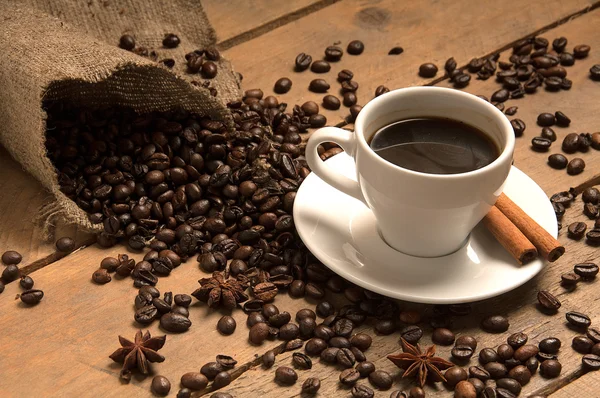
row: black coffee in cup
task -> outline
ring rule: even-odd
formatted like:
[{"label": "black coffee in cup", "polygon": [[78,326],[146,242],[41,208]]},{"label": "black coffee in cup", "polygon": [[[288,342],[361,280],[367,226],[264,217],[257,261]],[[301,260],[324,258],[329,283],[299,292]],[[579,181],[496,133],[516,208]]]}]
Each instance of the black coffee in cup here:
[{"label": "black coffee in cup", "polygon": [[500,155],[500,150],[485,133],[470,125],[454,120],[449,119],[424,117],[402,120],[385,126],[379,130],[370,138],[369,143],[374,152],[387,161],[404,168],[420,172],[434,174],[455,174],[469,172],[483,167],[494,161]]}]

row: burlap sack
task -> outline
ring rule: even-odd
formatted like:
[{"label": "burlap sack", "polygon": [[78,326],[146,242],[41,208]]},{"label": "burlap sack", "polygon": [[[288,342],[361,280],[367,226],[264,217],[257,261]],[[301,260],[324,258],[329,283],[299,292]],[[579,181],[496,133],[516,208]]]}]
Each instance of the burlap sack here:
[{"label": "burlap sack", "polygon": [[[68,223],[75,223],[87,230],[99,230],[75,204],[60,192],[54,168],[45,154],[45,114],[41,103],[46,99],[70,99],[86,105],[118,104],[132,107],[141,112],[181,107],[231,123],[224,103],[239,98],[239,83],[229,63],[222,58],[218,64],[218,76],[209,82],[218,92],[218,98],[211,96],[209,90],[189,84],[190,80],[201,81],[200,75],[186,75],[184,54],[195,49],[202,49],[215,44],[216,37],[198,0],[25,0],[21,1],[3,0],[0,4],[0,142],[22,166],[46,187],[53,196],[52,202],[42,210],[41,217],[49,228],[57,217]],[[173,58],[176,63],[173,72],[152,61],[116,47],[123,33],[132,34],[136,39],[136,44],[157,51],[158,59]],[[182,41],[177,49],[162,48],[162,39],[166,33],[176,33]]]}]

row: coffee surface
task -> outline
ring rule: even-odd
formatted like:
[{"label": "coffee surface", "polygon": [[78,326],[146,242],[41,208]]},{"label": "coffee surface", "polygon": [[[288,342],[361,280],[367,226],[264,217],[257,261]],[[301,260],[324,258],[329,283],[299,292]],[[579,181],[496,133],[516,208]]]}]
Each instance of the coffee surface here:
[{"label": "coffee surface", "polygon": [[372,149],[382,158],[398,166],[420,172],[434,174],[455,174],[469,172],[483,167],[494,161],[499,155],[499,151],[496,145],[480,130],[472,126],[455,120],[438,118],[414,118],[396,122],[382,128],[373,135],[369,143]]}]

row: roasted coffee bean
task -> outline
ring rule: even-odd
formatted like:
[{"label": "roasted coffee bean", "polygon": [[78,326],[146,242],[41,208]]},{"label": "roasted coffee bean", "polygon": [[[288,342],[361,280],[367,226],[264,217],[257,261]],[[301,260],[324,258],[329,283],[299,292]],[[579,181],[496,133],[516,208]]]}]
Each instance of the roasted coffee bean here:
[{"label": "roasted coffee bean", "polygon": [[98,284],[105,284],[111,281],[113,279],[112,278],[106,269],[101,268],[97,270],[92,274],[92,281]]},{"label": "roasted coffee bean", "polygon": [[226,371],[222,371],[215,376],[212,386],[213,388],[218,389],[226,386],[230,384],[231,382],[231,375]]},{"label": "roasted coffee bean", "polygon": [[591,352],[593,345],[594,347],[594,342],[589,338],[585,336],[577,336],[573,338],[572,343],[572,348],[576,351],[583,354],[587,354],[587,353]]},{"label": "roasted coffee bean", "polygon": [[268,350],[262,357],[262,364],[264,368],[271,368],[273,365],[275,361],[275,354],[273,350]]},{"label": "roasted coffee bean", "polygon": [[362,351],[365,351],[371,346],[372,342],[372,337],[364,333],[359,333],[351,337],[350,342],[352,346],[356,347]]},{"label": "roasted coffee bean", "polygon": [[562,369],[562,365],[556,360],[547,360],[542,362],[540,366],[540,373],[543,377],[548,378],[557,378],[560,374]]},{"label": "roasted coffee bean", "polygon": [[561,302],[553,295],[549,292],[543,290],[538,292],[537,298],[540,305],[546,310],[556,312],[561,306]]},{"label": "roasted coffee bean", "polygon": [[290,385],[295,384],[298,378],[297,374],[292,368],[285,366],[281,366],[276,369],[275,374],[275,381],[280,384],[285,385]]},{"label": "roasted coffee bean", "polygon": [[158,375],[153,377],[151,384],[151,388],[154,394],[161,396],[166,396],[170,392],[171,386],[170,381],[166,377],[161,375]]},{"label": "roasted coffee bean", "polygon": [[38,289],[31,289],[25,291],[19,295],[20,298],[23,303],[29,305],[35,305],[39,303],[42,299],[44,295],[43,291]]},{"label": "roasted coffee bean", "polygon": [[405,50],[401,47],[397,46],[392,48],[391,48],[388,53],[388,55],[399,55],[403,53],[404,51]]},{"label": "roasted coffee bean", "polygon": [[595,328],[588,328],[588,330],[586,332],[587,337],[593,341],[594,343],[595,344],[600,343],[600,330],[599,330]]},{"label": "roasted coffee bean", "polygon": [[208,379],[202,373],[198,372],[190,372],[183,374],[180,381],[182,386],[191,390],[202,390],[206,387],[208,383]]},{"label": "roasted coffee bean", "polygon": [[515,351],[514,350],[510,345],[506,344],[501,344],[496,350],[501,360],[505,361],[511,358],[513,355]]},{"label": "roasted coffee bean", "polygon": [[372,362],[366,361],[361,361],[363,362],[359,362],[356,366],[356,370],[360,373],[361,377],[366,377],[371,374],[375,370],[375,366]]},{"label": "roasted coffee bean", "polygon": [[211,61],[207,61],[202,64],[201,71],[200,71],[202,76],[207,79],[211,79],[215,77],[217,75],[218,71],[217,65],[213,62]]},{"label": "roasted coffee bean", "polygon": [[381,319],[377,321],[375,325],[375,329],[379,334],[384,335],[389,335],[393,333],[396,329],[396,325],[394,321],[390,319]]},{"label": "roasted coffee bean", "polygon": [[409,390],[409,398],[425,398],[425,391],[420,387],[415,387],[417,386],[413,387]]},{"label": "roasted coffee bean", "polygon": [[419,74],[421,77],[428,78],[434,77],[437,73],[438,71],[438,67],[432,63],[423,63],[419,68]]},{"label": "roasted coffee bean", "polygon": [[582,366],[585,370],[590,371],[595,371],[600,369],[600,357],[599,355],[591,354],[587,354],[582,357]]},{"label": "roasted coffee bean", "polygon": [[290,296],[295,297],[303,297],[305,293],[305,284],[303,281],[299,280],[294,280],[289,287],[288,291],[289,291]]},{"label": "roasted coffee bean", "polygon": [[460,74],[454,78],[454,86],[457,88],[462,88],[466,87],[469,83],[471,79],[471,75],[463,73]]},{"label": "roasted coffee bean", "polygon": [[[522,365],[518,365],[510,370],[508,374],[509,377],[515,380],[522,386],[528,383],[532,376],[531,372],[526,366]],[[508,387],[503,387],[506,388]]]},{"label": "roasted coffee bean", "polygon": [[293,323],[287,323],[280,327],[279,332],[279,339],[286,341],[293,340],[299,337],[300,333],[300,331],[299,326]]},{"label": "roasted coffee bean", "polygon": [[259,312],[253,312],[248,315],[248,317],[246,323],[249,328],[253,326],[258,323],[266,323],[267,321],[263,314]]},{"label": "roasted coffee bean", "polygon": [[355,357],[351,350],[348,348],[340,348],[336,355],[336,360],[337,364],[338,364],[345,368],[348,368],[353,367],[356,361]]},{"label": "roasted coffee bean", "polygon": [[600,243],[600,229],[592,229],[586,233],[586,237],[587,241],[593,244],[595,244]]},{"label": "roasted coffee bean", "polygon": [[541,352],[547,353],[550,354],[556,354],[559,350],[561,346],[561,341],[557,338],[551,337],[549,338],[543,339],[538,345]]},{"label": "roasted coffee bean", "polygon": [[494,379],[498,379],[502,378],[506,376],[508,372],[506,367],[504,364],[497,362],[491,362],[484,365],[484,369],[489,373],[491,378]]},{"label": "roasted coffee bean", "polygon": [[470,367],[469,368],[469,375],[471,378],[475,378],[485,382],[486,380],[490,379],[491,376],[490,376],[489,372],[482,367],[478,366],[472,366]]},{"label": "roasted coffee bean", "polygon": [[548,163],[552,168],[557,169],[563,169],[567,167],[568,161],[568,160],[564,155],[560,154],[553,154],[548,157]]},{"label": "roasted coffee bean", "polygon": [[226,335],[230,335],[235,331],[236,327],[236,322],[234,318],[230,316],[224,315],[226,316],[221,317],[218,322],[217,325],[217,329],[221,334]]},{"label": "roasted coffee bean", "polygon": [[171,312],[163,315],[160,319],[160,326],[167,331],[175,333],[179,333],[187,331],[191,325],[191,321],[186,317],[182,315]]},{"label": "roasted coffee bean", "polygon": [[575,175],[579,174],[584,171],[585,166],[585,162],[580,158],[574,158],[568,163],[567,168],[567,173],[570,175]]},{"label": "roasted coffee bean", "polygon": [[315,73],[326,73],[330,71],[331,67],[328,61],[320,60],[318,61],[314,61],[311,65],[311,71]]},{"label": "roasted coffee bean", "polygon": [[387,390],[391,388],[393,381],[392,377],[387,371],[381,370],[376,370],[371,372],[368,377],[371,384],[378,388],[380,390]]},{"label": "roasted coffee bean", "polygon": [[[516,114],[518,109],[518,107],[514,106],[507,108],[504,113],[508,116],[512,116]],[[544,137],[547,138],[549,137]],[[543,137],[543,134],[542,135]]]},{"label": "roasted coffee bean", "polygon": [[340,108],[340,101],[336,96],[332,95],[327,95],[323,97],[323,101],[322,104],[325,109],[334,110],[336,110]]},{"label": "roasted coffee bean", "polygon": [[438,328],[434,330],[432,336],[432,340],[435,344],[442,345],[449,345],[453,344],[455,340],[455,336],[453,332],[448,329],[444,328]]},{"label": "roasted coffee bean", "polygon": [[528,340],[528,336],[525,333],[521,332],[517,332],[519,333],[514,333],[510,335],[507,339],[507,344],[508,344],[514,349],[516,349],[526,344]]},{"label": "roasted coffee bean", "polygon": [[263,322],[259,322],[252,326],[249,331],[249,341],[254,344],[259,345],[263,343],[269,335],[269,326]]},{"label": "roasted coffee bean", "polygon": [[464,380],[458,383],[455,387],[454,392],[454,398],[476,398],[478,394],[476,387],[468,381]]},{"label": "roasted coffee bean", "polygon": [[119,47],[125,50],[132,51],[135,47],[135,41],[134,37],[128,34],[125,34],[120,37],[119,43]]},{"label": "roasted coffee bean", "polygon": [[454,388],[460,381],[467,380],[468,376],[467,372],[462,368],[458,366],[453,366],[445,371],[444,376],[446,379],[446,383],[450,388]]},{"label": "roasted coffee bean", "polygon": [[312,367],[312,360],[306,355],[305,354],[296,352],[297,353],[293,353],[292,358],[292,364],[295,368],[304,370],[313,368]]},{"label": "roasted coffee bean", "polygon": [[477,345],[477,341],[473,336],[465,335],[464,336],[460,336],[456,339],[455,344],[457,347],[461,346],[465,346],[470,347],[473,351],[476,349]]},{"label": "roasted coffee bean", "polygon": [[[223,392],[215,392],[208,398],[233,398],[233,395],[229,394],[231,393]],[[176,398],[180,398],[179,396]]]},{"label": "roasted coffee bean", "polygon": [[560,111],[556,111],[554,117],[555,115],[556,124],[559,126],[563,127],[567,127],[569,126],[571,121],[570,118]]},{"label": "roasted coffee bean", "polygon": [[25,290],[33,289],[34,283],[33,279],[29,276],[24,276],[20,279],[19,283],[21,287]]},{"label": "roasted coffee bean", "polygon": [[400,336],[405,340],[411,344],[415,344],[420,340],[423,335],[423,330],[418,326],[414,325],[410,325],[408,326],[403,328],[400,332]]},{"label": "roasted coffee bean", "polygon": [[72,238],[68,237],[62,237],[56,241],[56,247],[58,251],[65,253],[69,253],[73,251],[75,249],[76,245],[75,241]]},{"label": "roasted coffee bean", "polygon": [[[286,324],[291,321],[291,315],[287,312],[285,311],[283,312],[271,315],[268,319],[268,323],[272,326],[278,328]],[[267,313],[263,312],[263,315],[267,316]]]},{"label": "roasted coffee bean", "polygon": [[579,281],[581,277],[573,272],[567,272],[569,273],[562,274],[561,277],[561,284],[565,286],[566,287],[572,287],[576,285]]},{"label": "roasted coffee bean", "polygon": [[374,396],[374,392],[372,389],[365,385],[360,384],[352,387],[351,392],[351,394],[353,398],[373,398]]},{"label": "roasted coffee bean", "polygon": [[589,45],[581,44],[583,45],[578,45],[573,48],[573,54],[575,58],[580,59],[584,58],[588,56],[590,50],[590,46]]},{"label": "roasted coffee bean", "polygon": [[474,349],[468,346],[464,345],[456,345],[452,348],[451,353],[451,355],[456,359],[460,361],[464,361],[470,359],[474,353]]},{"label": "roasted coffee bean", "polygon": [[319,391],[321,384],[319,379],[315,377],[310,377],[303,382],[302,387],[302,393],[305,394],[315,394]]},{"label": "roasted coffee bean", "polygon": [[[336,337],[332,337],[328,340],[328,344],[333,347],[342,348],[351,348],[352,346],[350,342],[347,338],[338,336],[334,336]],[[318,334],[321,335],[321,333]]]},{"label": "roasted coffee bean", "polygon": [[500,89],[492,94],[491,99],[492,102],[497,102],[502,103],[509,99],[510,92],[506,89]]},{"label": "roasted coffee bean", "polygon": [[570,133],[563,139],[562,148],[563,151],[567,153],[573,153],[577,151],[580,145],[580,141],[581,139],[579,135],[575,133]]},{"label": "roasted coffee bean", "polygon": [[[573,222],[575,223],[571,223],[568,227],[568,236],[572,239],[580,240],[584,236],[587,229],[587,225],[585,223],[581,222]],[[596,268],[596,274],[598,271],[597,266]]]},{"label": "roasted coffee bean", "polygon": [[480,351],[479,356],[479,362],[484,365],[490,362],[496,362],[500,360],[500,358],[495,350],[491,348],[484,348]]},{"label": "roasted coffee bean", "polygon": [[306,70],[310,66],[312,61],[312,57],[310,55],[303,53],[299,53],[295,60],[295,70],[299,72],[302,71]]},{"label": "roasted coffee bean", "polygon": [[507,318],[503,316],[497,315],[493,315],[495,316],[490,316],[482,320],[481,325],[482,329],[488,332],[493,333],[498,333],[505,332],[509,326],[509,322]]},{"label": "roasted coffee bean", "polygon": [[[579,263],[574,266],[574,272],[578,275],[584,279],[591,279],[595,278],[599,271],[599,267],[594,263]],[[585,228],[581,234],[582,236],[585,231]]]},{"label": "roasted coffee bean", "polygon": [[278,79],[275,84],[273,89],[275,93],[279,94],[283,94],[289,92],[292,86],[292,82],[289,78],[285,77],[281,77],[283,78]]},{"label": "roasted coffee bean", "polygon": [[352,368],[347,368],[342,371],[339,376],[339,381],[343,384],[348,386],[352,386],[356,384],[356,383],[360,378],[360,374],[356,369]]},{"label": "roasted coffee bean", "polygon": [[340,60],[343,55],[343,51],[340,47],[336,46],[328,46],[325,50],[325,59],[330,62],[336,62]]},{"label": "roasted coffee bean", "polygon": [[532,357],[538,354],[539,350],[537,346],[530,344],[528,344],[518,348],[514,353],[514,358],[522,362],[523,362]]},{"label": "roasted coffee bean", "polygon": [[22,260],[22,255],[19,253],[15,251],[10,250],[3,253],[1,259],[3,264],[8,266],[11,265],[15,265],[19,264]]},{"label": "roasted coffee bean", "polygon": [[[503,378],[496,381],[496,386],[499,397],[507,398],[510,397],[517,397],[521,392],[522,387],[519,382],[512,378]],[[509,392],[507,396],[502,390]]]},{"label": "roasted coffee bean", "polygon": [[305,350],[307,354],[311,356],[315,356],[320,355],[320,354],[323,350],[327,348],[327,343],[325,340],[318,338],[311,338],[306,342],[305,346]]},{"label": "roasted coffee bean", "polygon": [[554,115],[550,113],[542,113],[538,115],[537,120],[537,124],[544,127],[551,126],[555,124],[556,123],[556,119]]},{"label": "roasted coffee bean", "polygon": [[340,349],[336,347],[329,347],[325,349],[320,353],[320,357],[321,361],[328,363],[334,363],[336,362],[337,354],[338,353]]},{"label": "roasted coffee bean", "polygon": [[19,278],[20,276],[20,271],[19,269],[16,265],[12,264],[10,265],[9,265],[3,270],[2,275],[2,280],[4,283],[8,283],[13,281]]},{"label": "roasted coffee bean", "polygon": [[175,48],[180,44],[180,40],[179,38],[176,34],[170,33],[166,34],[162,42],[163,46],[169,48]]},{"label": "roasted coffee bean", "polygon": [[225,370],[223,368],[219,363],[215,362],[208,362],[201,367],[200,372],[209,380],[214,380],[217,375],[221,372]]},{"label": "roasted coffee bean", "polygon": [[325,292],[322,288],[317,285],[313,283],[307,283],[305,287],[305,294],[310,297],[314,299],[321,299],[325,296]]},{"label": "roasted coffee bean", "polygon": [[596,343],[593,347],[592,346],[591,353],[595,355],[600,355],[600,343]]},{"label": "roasted coffee bean", "polygon": [[584,203],[587,203],[598,204],[600,200],[600,191],[596,188],[592,187],[584,190],[582,194],[582,199]]},{"label": "roasted coffee bean", "polygon": [[595,64],[589,69],[590,77],[593,80],[600,80],[600,64]]},{"label": "roasted coffee bean", "polygon": [[347,49],[347,53],[353,55],[357,55],[361,54],[364,50],[364,45],[362,41],[358,40],[353,40],[348,44]]},{"label": "roasted coffee bean", "polygon": [[534,137],[531,142],[532,148],[533,149],[540,152],[544,152],[549,150],[551,146],[552,142],[551,140],[546,138],[540,137]]},{"label": "roasted coffee bean", "polygon": [[384,94],[389,92],[390,90],[386,86],[382,85],[381,85],[377,87],[375,91],[375,97],[377,97]]},{"label": "roasted coffee bean", "polygon": [[590,318],[586,315],[582,313],[572,311],[566,313],[566,318],[570,325],[571,325],[578,328],[586,328],[590,326],[591,322]]},{"label": "roasted coffee bean", "polygon": [[450,57],[445,63],[444,68],[447,74],[449,74],[456,69],[457,65],[457,63],[453,57]]},{"label": "roasted coffee bean", "polygon": [[560,37],[553,40],[552,45],[553,49],[558,53],[561,53],[565,48],[567,44],[567,39],[564,37]]},{"label": "roasted coffee bean", "polygon": [[541,137],[548,139],[553,142],[556,141],[557,137],[555,131],[550,127],[544,127],[542,128]]},{"label": "roasted coffee bean", "polygon": [[513,129],[515,136],[518,137],[522,136],[524,131],[526,127],[526,124],[520,119],[511,119],[510,123]]}]

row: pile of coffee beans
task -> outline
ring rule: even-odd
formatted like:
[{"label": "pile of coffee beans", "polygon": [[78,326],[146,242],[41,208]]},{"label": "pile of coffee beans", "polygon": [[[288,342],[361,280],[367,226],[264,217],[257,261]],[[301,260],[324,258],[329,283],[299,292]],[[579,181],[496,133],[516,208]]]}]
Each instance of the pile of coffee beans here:
[{"label": "pile of coffee beans", "polygon": [[162,298],[159,290],[153,286],[147,285],[140,288],[134,300],[135,313],[134,318],[135,322],[142,325],[148,325],[159,319],[161,328],[169,332],[176,333],[186,332],[192,324],[189,318],[189,312],[188,308],[192,301],[191,295],[183,294],[179,294],[173,295],[172,292],[165,292]]}]

